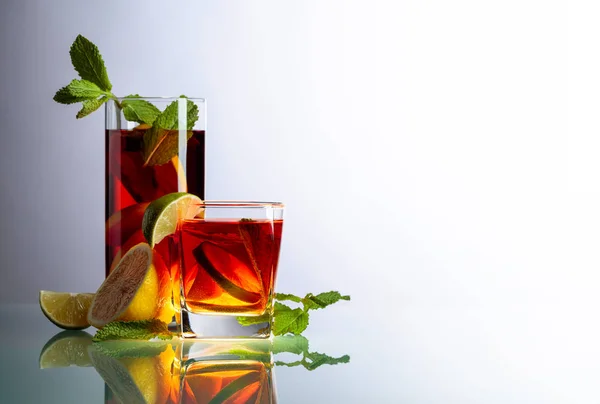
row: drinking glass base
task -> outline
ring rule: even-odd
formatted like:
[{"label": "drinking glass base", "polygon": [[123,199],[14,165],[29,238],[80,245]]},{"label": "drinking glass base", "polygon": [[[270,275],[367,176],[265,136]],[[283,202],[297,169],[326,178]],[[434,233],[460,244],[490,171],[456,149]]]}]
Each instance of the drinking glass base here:
[{"label": "drinking glass base", "polygon": [[252,319],[258,317],[247,317],[230,315],[204,314],[197,314],[182,309],[182,318],[187,318],[186,322],[182,321],[179,327],[179,336],[183,339],[217,339],[221,340],[232,339],[267,339],[271,337],[271,319],[256,324],[246,325],[241,325],[240,322],[248,323],[242,319]]}]

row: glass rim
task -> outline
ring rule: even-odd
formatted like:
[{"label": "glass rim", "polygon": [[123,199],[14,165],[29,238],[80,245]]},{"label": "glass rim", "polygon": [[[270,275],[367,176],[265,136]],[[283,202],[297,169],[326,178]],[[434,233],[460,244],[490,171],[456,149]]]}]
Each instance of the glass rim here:
[{"label": "glass rim", "polygon": [[[131,100],[159,101],[172,101],[180,99],[185,98],[191,101],[202,102],[206,102],[206,99],[201,97],[192,97],[170,96],[151,96],[147,97],[143,96],[137,96],[133,97],[116,97],[116,100],[121,101],[128,99]],[[115,101],[112,99],[108,101]]]},{"label": "glass rim", "polygon": [[278,202],[252,201],[239,200],[206,200],[199,203],[195,203],[192,205],[208,208],[222,207],[227,208],[233,208],[237,207],[246,208],[279,208],[281,209],[285,207],[284,203]]}]

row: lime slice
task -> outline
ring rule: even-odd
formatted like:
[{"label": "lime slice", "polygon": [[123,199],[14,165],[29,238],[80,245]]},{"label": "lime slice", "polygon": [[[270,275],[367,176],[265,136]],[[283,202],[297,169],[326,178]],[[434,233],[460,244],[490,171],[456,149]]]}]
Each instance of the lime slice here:
[{"label": "lime slice", "polygon": [[92,344],[92,339],[91,335],[83,331],[75,331],[69,330],[58,333],[47,342],[42,349],[39,359],[39,365],[40,369],[67,367],[72,366],[85,367],[92,366],[87,349],[88,346]]},{"label": "lime slice", "polygon": [[90,293],[68,293],[48,291],[41,290],[39,296],[39,302],[43,313],[49,320],[60,328],[72,330],[79,330],[87,328],[90,325],[87,319],[88,311],[94,295]]},{"label": "lime slice", "polygon": [[174,233],[177,229],[177,225],[180,220],[193,218],[200,213],[202,200],[197,196],[186,193],[181,192],[168,194],[153,201],[146,209],[142,222],[142,230],[145,237],[151,247],[159,243],[167,236]]}]

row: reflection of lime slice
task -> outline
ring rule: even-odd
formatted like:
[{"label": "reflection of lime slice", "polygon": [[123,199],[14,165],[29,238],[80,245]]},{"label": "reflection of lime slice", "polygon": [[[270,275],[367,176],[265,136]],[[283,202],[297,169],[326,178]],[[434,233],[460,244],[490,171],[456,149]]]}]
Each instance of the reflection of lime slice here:
[{"label": "reflection of lime slice", "polygon": [[39,363],[40,369],[76,366],[83,367],[92,366],[87,350],[87,348],[92,342],[92,337],[88,333],[81,331],[62,331],[54,336],[44,345],[39,358]]},{"label": "reflection of lime slice", "polygon": [[41,290],[39,296],[39,302],[43,313],[49,320],[59,327],[64,329],[77,330],[83,329],[89,327],[87,319],[87,314],[94,295],[89,293],[66,293]]},{"label": "reflection of lime slice", "polygon": [[194,195],[181,192],[169,194],[155,200],[148,206],[145,212],[142,223],[142,230],[145,237],[148,242],[152,247],[160,242],[167,236],[174,233],[177,229],[177,224],[179,220],[194,218],[199,212],[202,200]]}]

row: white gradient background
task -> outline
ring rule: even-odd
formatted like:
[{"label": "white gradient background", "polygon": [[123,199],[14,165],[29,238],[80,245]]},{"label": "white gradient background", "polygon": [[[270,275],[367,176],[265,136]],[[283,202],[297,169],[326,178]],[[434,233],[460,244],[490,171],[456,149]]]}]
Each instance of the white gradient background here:
[{"label": "white gradient background", "polygon": [[[389,351],[391,368],[405,376],[404,400],[420,402],[596,402],[600,358],[598,317],[600,278],[600,24],[600,5],[591,1],[517,0],[497,1],[226,1],[3,1],[0,7],[0,130],[0,251],[1,263],[0,302],[34,302],[39,289],[94,291],[103,278],[104,153],[103,112],[76,121],[76,109],[52,102],[53,93],[75,76],[68,57],[68,46],[79,32],[101,47],[116,94],[200,96],[208,99],[207,198],[281,200],[287,207],[278,289],[298,293],[336,289],[352,295],[351,310],[332,308],[329,318],[315,316],[312,327],[342,326],[349,319],[360,320],[349,340],[376,347],[384,334],[403,344]],[[453,383],[459,379],[472,387],[467,397]],[[394,361],[414,363],[414,368],[393,368]],[[446,343],[427,339],[427,335],[447,335]],[[423,395],[429,381],[439,386]],[[584,377],[574,376],[572,369],[587,371]]]}]

